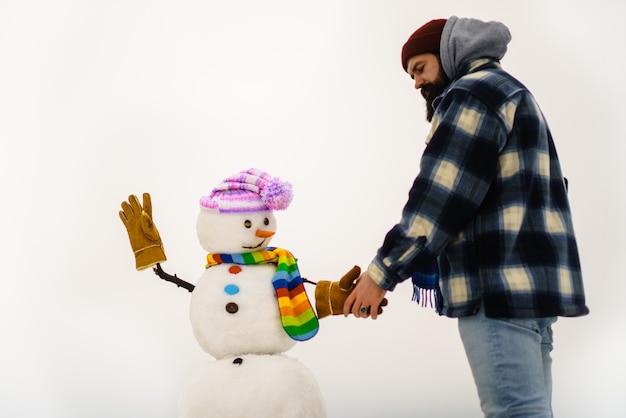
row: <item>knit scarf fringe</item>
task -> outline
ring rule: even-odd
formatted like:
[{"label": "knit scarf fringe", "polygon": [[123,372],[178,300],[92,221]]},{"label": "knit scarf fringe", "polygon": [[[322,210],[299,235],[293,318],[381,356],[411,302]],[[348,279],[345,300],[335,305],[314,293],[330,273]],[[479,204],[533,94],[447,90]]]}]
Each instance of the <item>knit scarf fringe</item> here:
[{"label": "knit scarf fringe", "polygon": [[443,305],[443,298],[439,286],[439,267],[436,259],[434,259],[426,268],[413,275],[411,278],[413,283],[413,293],[412,300],[419,304],[421,306],[434,308],[437,313],[441,313]]},{"label": "knit scarf fringe", "polygon": [[244,265],[265,264],[276,264],[276,271],[272,279],[272,283],[275,290],[283,328],[290,337],[297,341],[307,341],[316,335],[319,329],[318,319],[311,305],[305,290],[304,285],[297,266],[297,261],[289,251],[279,248],[269,247],[262,251],[237,254],[208,254],[206,268],[223,263]]}]

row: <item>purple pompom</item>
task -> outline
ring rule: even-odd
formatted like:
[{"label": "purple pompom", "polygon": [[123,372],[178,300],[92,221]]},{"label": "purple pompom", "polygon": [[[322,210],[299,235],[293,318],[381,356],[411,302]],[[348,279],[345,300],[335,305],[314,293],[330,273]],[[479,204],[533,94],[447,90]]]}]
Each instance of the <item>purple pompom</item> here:
[{"label": "purple pompom", "polygon": [[260,191],[261,199],[270,210],[282,210],[288,207],[293,197],[292,186],[290,183],[281,181],[279,178],[274,178],[267,181],[263,188]]}]

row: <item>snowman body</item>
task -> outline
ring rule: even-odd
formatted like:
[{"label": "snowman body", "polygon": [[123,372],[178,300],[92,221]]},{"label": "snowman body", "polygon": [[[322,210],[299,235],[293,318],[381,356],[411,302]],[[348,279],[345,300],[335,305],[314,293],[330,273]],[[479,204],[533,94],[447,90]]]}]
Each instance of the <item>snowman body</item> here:
[{"label": "snowman body", "polygon": [[[178,411],[179,418],[200,418],[219,417],[318,418],[327,416],[322,393],[312,373],[298,361],[283,354],[297,343],[283,329],[272,279],[276,271],[275,264],[240,265],[224,263],[207,268],[198,281],[191,297],[190,318],[194,335],[202,349],[216,359],[203,365],[181,395]],[[207,252],[215,254],[252,252],[266,249],[275,231],[276,222],[272,211],[237,214],[222,214],[201,209],[197,224],[199,242]]]},{"label": "snowman body", "polygon": [[204,351],[219,359],[223,357],[245,354],[272,354],[284,352],[292,348],[297,343],[287,335],[282,327],[277,307],[275,292],[271,282],[275,271],[275,264],[241,266],[226,264],[221,264],[206,269],[196,285],[191,297],[190,314],[194,336]]},{"label": "snowman body", "polygon": [[249,418],[313,418],[326,417],[326,411],[321,392],[315,378],[309,370],[297,360],[282,354],[251,354],[234,357],[227,357],[207,363],[191,380],[181,396],[177,416],[187,418]]}]

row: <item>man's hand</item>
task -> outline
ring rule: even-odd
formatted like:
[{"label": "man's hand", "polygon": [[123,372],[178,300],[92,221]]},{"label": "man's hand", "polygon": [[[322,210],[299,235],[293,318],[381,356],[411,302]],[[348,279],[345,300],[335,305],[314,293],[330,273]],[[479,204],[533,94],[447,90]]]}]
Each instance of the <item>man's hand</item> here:
[{"label": "man's hand", "polygon": [[384,297],[387,291],[383,289],[374,282],[366,271],[359,277],[355,288],[346,300],[343,309],[344,316],[348,316],[351,312],[356,317],[367,318],[371,313],[371,318],[375,320],[380,312],[380,307],[386,305]]}]

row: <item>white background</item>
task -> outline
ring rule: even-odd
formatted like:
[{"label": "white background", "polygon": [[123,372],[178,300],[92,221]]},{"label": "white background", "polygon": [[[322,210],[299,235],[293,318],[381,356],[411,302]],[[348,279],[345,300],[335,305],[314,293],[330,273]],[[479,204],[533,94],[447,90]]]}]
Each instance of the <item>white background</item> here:
[{"label": "white background", "polygon": [[[626,327],[625,242],[626,224],[624,75],[626,71],[624,7],[620,1],[370,1],[366,0],[268,1],[115,0],[87,1],[0,0],[0,178],[2,182],[0,328],[0,415],[4,417],[88,418],[173,417],[179,392],[195,369],[208,359],[193,339],[187,315],[189,294],[147,272],[136,272],[126,232],[116,213],[129,194],[152,193],[155,219],[163,237],[168,258],[167,269],[192,282],[202,273],[205,258],[194,234],[198,200],[227,175],[255,166],[294,184],[295,199],[287,211],[276,213],[280,228],[272,244],[289,249],[298,257],[302,274],[313,280],[337,279],[354,264],[367,266],[388,229],[396,222],[417,169],[429,125],[424,120],[423,101],[400,66],[400,48],[410,34],[429,19],[454,15],[504,21],[514,36],[502,65],[533,91],[549,121],[567,178],[591,315],[575,319],[560,319],[555,328],[554,375],[554,410],[557,417],[621,417],[626,407]],[[479,404],[454,321],[414,307],[408,282],[389,295],[390,305],[377,322],[338,317],[322,319],[319,336],[288,351],[313,371],[324,393],[330,417],[481,417]]]}]

